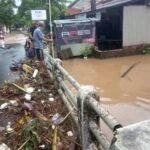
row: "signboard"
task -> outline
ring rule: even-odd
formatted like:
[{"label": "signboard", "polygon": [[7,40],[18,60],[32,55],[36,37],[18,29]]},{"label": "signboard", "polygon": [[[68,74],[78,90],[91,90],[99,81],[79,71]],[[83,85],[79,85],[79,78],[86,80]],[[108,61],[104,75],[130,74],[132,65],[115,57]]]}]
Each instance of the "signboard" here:
[{"label": "signboard", "polygon": [[95,22],[93,21],[90,21],[86,22],[82,22],[70,23],[62,24],[56,27],[56,36],[58,44],[61,45],[73,44],[82,43],[94,43],[95,41]]},{"label": "signboard", "polygon": [[46,20],[47,19],[46,10],[31,10],[31,14],[32,20]]}]

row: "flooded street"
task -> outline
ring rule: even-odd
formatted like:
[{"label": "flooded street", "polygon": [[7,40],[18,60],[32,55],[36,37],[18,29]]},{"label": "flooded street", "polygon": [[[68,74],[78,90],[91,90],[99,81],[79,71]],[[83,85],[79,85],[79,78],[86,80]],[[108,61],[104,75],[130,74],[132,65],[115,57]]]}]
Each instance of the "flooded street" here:
[{"label": "flooded street", "polygon": [[4,49],[0,48],[0,85],[3,84],[4,80],[16,80],[14,79],[18,78],[17,73],[13,72],[11,72],[9,68],[12,63],[17,62],[20,60],[21,60],[25,59],[26,55],[25,57],[25,51],[23,46],[24,42],[24,40],[22,43],[18,44],[12,44],[9,49]]},{"label": "flooded street", "polygon": [[[95,86],[99,93],[101,98],[101,104],[109,110],[118,120],[121,124],[125,125],[137,122],[148,119],[150,119],[150,56],[139,55],[141,56],[134,56],[118,58],[99,60],[101,59],[90,58],[87,60],[80,59],[64,60],[64,66],[80,84],[93,85]],[[126,75],[125,77],[121,78],[121,75],[127,70],[134,64],[136,64]]]}]

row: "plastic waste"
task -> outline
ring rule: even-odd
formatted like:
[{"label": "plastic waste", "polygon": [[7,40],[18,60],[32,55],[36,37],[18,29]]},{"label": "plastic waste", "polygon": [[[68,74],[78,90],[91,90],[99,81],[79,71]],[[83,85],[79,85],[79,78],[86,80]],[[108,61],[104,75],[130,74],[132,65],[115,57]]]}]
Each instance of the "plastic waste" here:
[{"label": "plastic waste", "polygon": [[5,143],[1,143],[3,144],[0,144],[0,150],[11,150]]},{"label": "plastic waste", "polygon": [[25,101],[24,106],[30,110],[30,112],[33,108],[32,104],[30,103],[26,103]]},{"label": "plastic waste", "polygon": [[25,84],[24,87],[26,89],[30,87],[30,84]]},{"label": "plastic waste", "polygon": [[63,118],[59,115],[61,114],[57,113],[53,115],[52,120],[54,124],[60,124],[63,120]]},{"label": "plastic waste", "polygon": [[51,93],[49,93],[49,97],[53,97],[53,94]]},{"label": "plastic waste", "polygon": [[16,100],[10,100],[10,104],[14,106],[18,106],[18,104]]},{"label": "plastic waste", "polygon": [[43,144],[39,146],[39,148],[44,149],[45,149],[46,146]]},{"label": "plastic waste", "polygon": [[31,73],[32,74],[33,73],[33,69],[29,66],[25,64],[24,65],[23,63],[22,68],[26,73]]},{"label": "plastic waste", "polygon": [[54,100],[53,96],[52,98],[51,96],[49,99],[50,102],[53,102]]},{"label": "plastic waste", "polygon": [[8,133],[12,133],[14,131],[12,127],[11,129],[11,122],[8,122],[7,127],[6,125],[6,130]]},{"label": "plastic waste", "polygon": [[73,136],[73,132],[72,131],[68,131],[67,134],[70,138],[71,137]]},{"label": "plastic waste", "polygon": [[52,125],[52,129],[54,130],[55,129],[55,125]]},{"label": "plastic waste", "polygon": [[1,110],[8,108],[9,104],[10,103],[3,103],[0,107]]},{"label": "plastic waste", "polygon": [[36,68],[35,70],[32,77],[35,78],[36,78],[37,74],[38,74],[38,70]]},{"label": "plastic waste", "polygon": [[43,100],[41,100],[41,103],[44,104],[46,102]]},{"label": "plastic waste", "polygon": [[22,64],[20,63],[14,63],[10,66],[10,70],[13,71],[17,71],[21,69],[22,68]]},{"label": "plastic waste", "polygon": [[26,100],[30,101],[32,97],[30,94],[27,94],[24,96]]},{"label": "plastic waste", "polygon": [[30,87],[26,89],[26,92],[30,94],[34,92],[35,89],[32,87]]}]

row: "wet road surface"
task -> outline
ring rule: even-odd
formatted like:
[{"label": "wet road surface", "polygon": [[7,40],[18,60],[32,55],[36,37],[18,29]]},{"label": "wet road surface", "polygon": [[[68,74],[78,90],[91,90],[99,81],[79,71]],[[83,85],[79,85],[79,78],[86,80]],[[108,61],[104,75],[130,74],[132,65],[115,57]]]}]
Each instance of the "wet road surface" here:
[{"label": "wet road surface", "polygon": [[[150,119],[150,56],[139,55],[141,56],[134,56],[118,58],[99,60],[101,59],[90,58],[87,60],[79,59],[65,60],[64,63],[65,68],[69,71],[76,80],[80,83],[84,85],[94,85],[98,91],[100,95],[101,99],[101,104],[110,111],[112,115],[114,115],[121,124],[126,125],[145,120]],[[128,73],[124,78],[121,78],[121,75],[129,69],[133,64],[136,64]],[[104,125],[104,129],[109,135],[108,129]]]},{"label": "wet road surface", "polygon": [[9,49],[4,49],[0,48],[0,85],[3,84],[4,80],[14,80],[18,78],[17,74],[15,72],[11,72],[9,68],[12,63],[17,62],[20,60],[24,60],[26,58],[24,49],[23,44],[24,46],[24,41],[23,41],[19,44],[11,44]]}]

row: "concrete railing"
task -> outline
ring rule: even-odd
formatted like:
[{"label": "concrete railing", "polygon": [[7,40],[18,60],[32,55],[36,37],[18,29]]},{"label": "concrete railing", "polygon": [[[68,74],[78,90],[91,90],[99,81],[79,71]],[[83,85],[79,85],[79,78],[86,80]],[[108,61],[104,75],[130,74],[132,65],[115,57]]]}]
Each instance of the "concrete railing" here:
[{"label": "concrete railing", "polygon": [[[82,147],[83,150],[87,150],[91,146],[95,147],[92,149],[98,149],[99,145],[105,150],[109,150],[111,145],[111,143],[110,143],[102,132],[99,126],[99,121],[101,118],[111,130],[113,134],[117,129],[121,127],[121,126],[117,120],[104,108],[100,105],[99,97],[95,89],[90,86],[82,86],[66,71],[63,67],[62,61],[59,59],[55,59],[48,54],[45,54],[45,64],[47,68],[49,74],[51,78],[55,81],[55,85],[57,86],[59,95],[60,95],[64,103],[67,107],[74,121],[78,128],[79,137]],[[71,85],[75,90],[75,92],[72,92],[71,88],[67,85]]]}]

